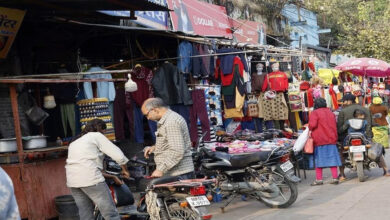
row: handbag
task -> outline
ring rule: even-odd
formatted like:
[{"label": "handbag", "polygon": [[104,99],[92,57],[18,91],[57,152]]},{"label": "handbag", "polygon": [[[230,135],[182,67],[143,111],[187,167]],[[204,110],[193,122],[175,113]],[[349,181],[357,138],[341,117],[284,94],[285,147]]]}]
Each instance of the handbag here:
[{"label": "handbag", "polygon": [[37,105],[35,99],[31,97],[33,101],[33,106],[26,111],[25,114],[26,114],[28,119],[34,124],[37,125],[41,125],[46,118],[50,115]]},{"label": "handbag", "polygon": [[304,153],[309,154],[313,154],[314,152],[314,142],[312,136],[311,138],[311,134],[310,132],[309,137],[306,142],[304,148]]},{"label": "handbag", "polygon": [[248,116],[251,117],[259,117],[259,113],[258,104],[255,96],[253,95],[249,95],[248,106]]}]

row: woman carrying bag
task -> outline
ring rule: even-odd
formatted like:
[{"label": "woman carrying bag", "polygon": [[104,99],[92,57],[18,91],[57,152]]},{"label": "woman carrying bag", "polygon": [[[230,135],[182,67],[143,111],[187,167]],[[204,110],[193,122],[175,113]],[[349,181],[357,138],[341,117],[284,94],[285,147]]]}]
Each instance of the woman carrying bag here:
[{"label": "woman carrying bag", "polygon": [[331,171],[333,179],[332,178],[331,184],[338,184],[337,166],[341,166],[341,162],[336,144],[338,139],[337,132],[336,120],[335,116],[327,106],[325,99],[321,98],[317,98],[314,102],[314,110],[311,114],[309,120],[309,129],[311,132],[311,136],[313,139],[316,176],[316,180],[311,184],[312,186],[321,185],[323,184],[322,175],[322,169],[329,167]]}]

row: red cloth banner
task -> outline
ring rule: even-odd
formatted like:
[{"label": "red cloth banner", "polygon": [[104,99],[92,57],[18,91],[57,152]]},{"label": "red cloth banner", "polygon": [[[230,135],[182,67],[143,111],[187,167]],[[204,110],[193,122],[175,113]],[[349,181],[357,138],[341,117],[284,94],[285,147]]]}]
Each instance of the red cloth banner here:
[{"label": "red cloth banner", "polygon": [[238,42],[255,44],[266,45],[266,25],[262,23],[252,21],[244,20],[233,20],[233,37],[237,39]]}]

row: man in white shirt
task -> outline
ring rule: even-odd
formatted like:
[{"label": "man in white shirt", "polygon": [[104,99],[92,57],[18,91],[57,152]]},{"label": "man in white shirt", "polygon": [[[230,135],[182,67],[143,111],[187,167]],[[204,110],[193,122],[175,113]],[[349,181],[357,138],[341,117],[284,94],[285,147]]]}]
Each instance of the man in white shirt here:
[{"label": "man in white shirt", "polygon": [[109,189],[102,174],[103,170],[103,159],[105,154],[117,162],[122,168],[122,174],[125,178],[129,178],[129,173],[126,166],[128,160],[119,148],[103,135],[106,125],[101,119],[95,119],[87,123],[87,124],[80,137],[71,143],[68,150],[68,156],[65,167],[66,169],[67,185],[70,189],[77,205],[79,210],[80,219],[87,220],[93,220],[94,203],[97,205],[104,219],[109,220],[121,220],[117,211]]}]

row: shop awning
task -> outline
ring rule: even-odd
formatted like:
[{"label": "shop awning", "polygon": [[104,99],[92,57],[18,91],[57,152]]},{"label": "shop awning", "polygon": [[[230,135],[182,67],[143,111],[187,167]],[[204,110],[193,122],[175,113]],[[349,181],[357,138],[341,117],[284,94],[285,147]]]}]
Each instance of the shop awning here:
[{"label": "shop awning", "polygon": [[29,10],[44,10],[58,11],[79,12],[84,12],[102,10],[120,10],[143,11],[170,11],[167,7],[154,3],[148,0],[32,0],[5,0],[1,2],[2,7],[16,8],[20,9]]}]

